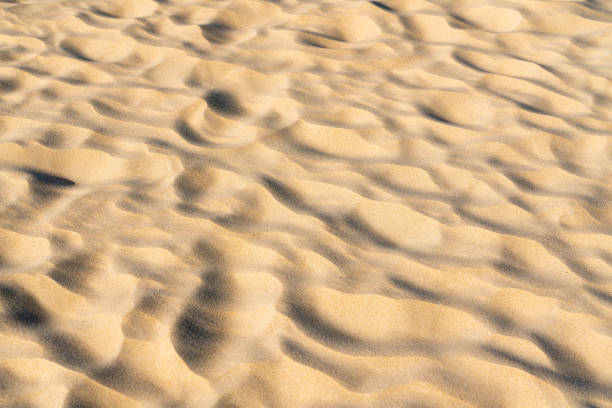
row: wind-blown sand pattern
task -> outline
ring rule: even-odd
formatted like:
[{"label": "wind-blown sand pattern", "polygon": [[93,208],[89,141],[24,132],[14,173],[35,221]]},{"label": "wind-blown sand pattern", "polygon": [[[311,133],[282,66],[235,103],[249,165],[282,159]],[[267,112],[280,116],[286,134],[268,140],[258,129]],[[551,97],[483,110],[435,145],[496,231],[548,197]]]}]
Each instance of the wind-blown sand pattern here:
[{"label": "wind-blown sand pattern", "polygon": [[560,1],[528,0],[112,0],[4,0],[0,10],[0,408],[408,407],[413,408],[611,408],[612,399],[612,4],[606,0]]}]

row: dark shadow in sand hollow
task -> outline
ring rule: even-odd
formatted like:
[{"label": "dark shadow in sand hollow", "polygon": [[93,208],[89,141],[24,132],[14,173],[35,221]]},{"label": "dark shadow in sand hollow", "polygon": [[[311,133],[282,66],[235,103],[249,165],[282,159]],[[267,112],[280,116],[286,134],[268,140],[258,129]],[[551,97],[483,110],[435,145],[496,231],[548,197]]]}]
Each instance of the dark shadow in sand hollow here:
[{"label": "dark shadow in sand hollow", "polygon": [[395,10],[392,8],[381,2],[377,1],[370,1],[371,4],[383,10],[390,12],[394,12]]},{"label": "dark shadow in sand hollow", "polygon": [[233,30],[231,27],[221,22],[213,21],[213,22],[199,26],[204,37],[209,41],[213,43],[221,44],[229,42],[231,39],[231,34]]},{"label": "dark shadow in sand hollow", "polygon": [[237,98],[230,92],[223,90],[216,89],[207,93],[204,99],[207,103],[209,108],[218,113],[229,116],[238,116],[243,114],[243,110]]},{"label": "dark shadow in sand hollow", "polygon": [[51,278],[61,285],[70,290],[79,292],[86,287],[86,282],[93,272],[93,261],[91,255],[86,253],[79,253],[67,259],[65,259],[57,263],[54,268],[50,271],[49,276]]},{"label": "dark shadow in sand hollow", "polygon": [[343,332],[337,328],[326,322],[316,314],[312,307],[299,300],[295,300],[290,304],[289,317],[310,334],[328,344],[333,344],[336,346],[341,346],[353,348],[362,348],[366,346],[364,343],[355,337]]},{"label": "dark shadow in sand hollow", "polygon": [[68,187],[76,185],[76,182],[72,180],[59,176],[44,172],[33,170],[25,170],[31,176],[38,182],[43,184],[50,185],[58,187]]},{"label": "dark shadow in sand hollow", "polygon": [[46,349],[57,359],[57,361],[68,366],[84,369],[88,368],[94,365],[95,361],[90,352],[75,338],[71,336],[55,332],[53,333],[49,333],[42,337]]},{"label": "dark shadow in sand hollow", "polygon": [[9,285],[5,284],[0,287],[0,299],[8,313],[10,319],[15,325],[31,328],[41,328],[48,324],[49,320],[48,314],[35,298],[25,290],[15,285]]},{"label": "dark shadow in sand hollow", "polygon": [[204,366],[221,346],[227,335],[227,329],[225,320],[219,308],[229,301],[231,297],[231,286],[228,277],[224,271],[218,269],[214,269],[203,276],[203,283],[189,301],[176,321],[172,335],[172,341],[177,352],[187,365],[196,371]]}]

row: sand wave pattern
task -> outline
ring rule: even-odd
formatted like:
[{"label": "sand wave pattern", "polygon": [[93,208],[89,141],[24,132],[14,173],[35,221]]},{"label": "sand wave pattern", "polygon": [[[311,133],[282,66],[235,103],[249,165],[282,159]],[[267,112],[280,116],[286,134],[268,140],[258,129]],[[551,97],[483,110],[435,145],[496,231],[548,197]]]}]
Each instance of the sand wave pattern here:
[{"label": "sand wave pattern", "polygon": [[87,0],[0,0],[0,408],[228,408],[232,407],[612,408],[612,4],[606,0],[562,1],[525,0]]}]

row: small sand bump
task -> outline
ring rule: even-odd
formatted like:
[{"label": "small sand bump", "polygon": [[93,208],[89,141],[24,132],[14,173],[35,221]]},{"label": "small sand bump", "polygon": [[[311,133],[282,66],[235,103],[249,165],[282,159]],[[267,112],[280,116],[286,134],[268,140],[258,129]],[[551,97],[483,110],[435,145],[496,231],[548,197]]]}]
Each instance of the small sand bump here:
[{"label": "small sand bump", "polygon": [[404,12],[413,11],[433,11],[437,8],[430,2],[426,0],[417,0],[409,2],[406,2],[402,0],[385,0],[380,2],[385,6],[390,9]]},{"label": "small sand bump", "polygon": [[405,23],[409,32],[413,38],[424,41],[436,43],[461,43],[463,42],[476,41],[466,36],[465,32],[450,26],[448,20],[444,16],[428,14],[415,13],[406,17]]},{"label": "small sand bump", "polygon": [[510,261],[515,263],[517,267],[529,274],[540,279],[548,281],[554,284],[569,285],[576,284],[579,280],[561,260],[552,255],[539,243],[527,239],[516,237],[505,237],[504,249]]},{"label": "small sand bump", "polygon": [[445,76],[437,75],[422,69],[412,69],[408,70],[397,70],[392,73],[392,77],[400,81],[403,86],[403,84],[417,88],[445,88],[463,90],[467,90],[465,83],[463,81]]},{"label": "small sand bump", "polygon": [[296,124],[291,127],[290,131],[292,139],[300,145],[315,152],[327,155],[332,156],[350,159],[365,159],[387,157],[393,154],[382,147],[367,141],[363,138],[355,131],[337,127],[331,127],[314,124],[300,119]]},{"label": "small sand bump", "polygon": [[334,29],[337,36],[340,40],[348,42],[353,42],[370,41],[380,35],[381,31],[377,24],[371,19],[361,15],[347,14],[334,17]]},{"label": "small sand bump", "polygon": [[113,0],[99,8],[100,10],[114,17],[123,18],[137,18],[151,15],[157,9],[158,5],[155,1],[151,0]]},{"label": "small sand bump", "polygon": [[180,166],[177,161],[166,156],[158,154],[150,154],[140,159],[128,160],[114,157],[104,152],[96,150],[81,149],[59,150],[49,149],[40,145],[23,148],[15,144],[5,144],[0,147],[0,153],[9,159],[4,162],[15,166],[23,166],[32,163],[37,163],[37,169],[35,174],[40,174],[39,179],[47,183],[65,185],[101,183],[111,180],[122,178],[140,178],[144,181],[153,181],[168,177],[173,177]]},{"label": "small sand bump", "polygon": [[[286,78],[278,75],[268,75],[246,67],[232,63],[222,61],[206,60],[202,60],[194,66],[190,76],[190,82],[193,81],[193,84],[221,89],[239,89],[249,92],[261,92],[266,93],[285,88]],[[176,68],[174,63],[167,68],[171,68],[170,72]]]},{"label": "small sand bump", "polygon": [[233,0],[229,6],[219,12],[215,21],[224,26],[242,30],[257,27],[274,24],[283,21],[283,15],[281,7],[276,4],[269,2],[264,2],[249,0]]},{"label": "small sand bump", "polygon": [[547,113],[564,117],[576,117],[589,114],[590,110],[585,104],[575,99],[548,90],[526,81],[518,79],[496,75],[487,75],[483,80],[483,85],[492,92],[498,95],[502,95],[519,104],[525,106],[538,112]]},{"label": "small sand bump", "polygon": [[26,193],[28,189],[28,181],[25,177],[21,177],[15,174],[0,172],[0,189],[3,193],[0,199],[0,208],[2,208],[13,203]]},{"label": "small sand bump", "polygon": [[332,184],[308,180],[304,180],[293,178],[284,178],[281,183],[271,184],[277,191],[277,194],[282,194],[287,201],[296,201],[292,204],[317,209],[323,205],[322,213],[332,215],[346,215],[356,207],[363,198],[350,189]]},{"label": "small sand bump", "polygon": [[69,37],[62,41],[61,45],[64,50],[80,58],[91,61],[105,63],[112,63],[121,61],[127,58],[133,51],[133,40],[129,39],[117,39],[117,41],[111,41],[99,39],[79,37]]},{"label": "small sand bump", "polygon": [[488,53],[465,49],[458,49],[454,54],[458,60],[480,70],[502,75],[515,76],[541,81],[545,81],[550,82],[556,80],[555,76],[537,64],[529,61],[497,55],[492,55]]},{"label": "small sand bump", "polygon": [[483,127],[490,123],[493,118],[492,101],[486,97],[476,94],[471,94],[451,92],[440,92],[429,101],[426,105],[426,112],[441,120],[456,124],[463,126],[474,127]]},{"label": "small sand bump", "polygon": [[356,223],[375,235],[376,239],[380,238],[385,241],[403,248],[414,250],[427,250],[440,244],[441,240],[441,228],[437,221],[407,207],[399,204],[368,200],[361,203],[353,214]]},{"label": "small sand bump", "polygon": [[532,171],[517,171],[513,181],[529,189],[540,191],[546,191],[551,193],[564,194],[580,193],[587,194],[594,187],[589,185],[590,183],[581,177],[556,167],[549,167],[538,170]]},{"label": "small sand bump", "polygon": [[[464,375],[448,379],[448,387],[454,389],[457,394],[478,406],[496,406],[512,408],[519,408],[556,407],[571,408],[565,397],[558,388],[518,368],[503,364],[492,363],[485,360],[472,357],[460,357],[451,359],[449,366],[450,370],[464,373]],[[497,390],[493,394],[479,392],[480,388]],[[510,384],[506,379],[508,378],[514,378]]]},{"label": "small sand bump", "polygon": [[580,36],[609,30],[609,26],[603,21],[599,21],[596,19],[585,18],[579,14],[549,10],[543,13],[538,5],[529,7],[528,18],[529,25],[534,32],[539,33],[562,35],[566,36],[573,35]]},{"label": "small sand bump", "polygon": [[387,164],[379,164],[370,167],[376,176],[381,178],[385,182],[394,187],[403,189],[407,191],[413,191],[426,194],[435,194],[440,192],[438,185],[434,182],[426,171],[420,168],[416,167]]},{"label": "small sand bump", "polygon": [[459,11],[458,14],[465,19],[485,30],[495,32],[510,32],[519,28],[524,19],[520,12],[514,9],[485,5],[481,5],[474,7],[466,8]]},{"label": "small sand bump", "polygon": [[4,229],[0,229],[0,264],[4,267],[10,267],[33,266],[44,262],[51,254],[51,248],[48,240],[44,238],[26,235],[13,231]]},{"label": "small sand bump", "polygon": [[488,336],[486,327],[468,314],[454,309],[419,301],[406,299],[399,301],[376,295],[364,295],[343,293],[319,286],[308,291],[308,298],[315,312],[326,324],[347,335],[369,344],[393,343],[399,341],[425,341],[433,343],[443,343],[453,339],[453,341],[468,341]]}]

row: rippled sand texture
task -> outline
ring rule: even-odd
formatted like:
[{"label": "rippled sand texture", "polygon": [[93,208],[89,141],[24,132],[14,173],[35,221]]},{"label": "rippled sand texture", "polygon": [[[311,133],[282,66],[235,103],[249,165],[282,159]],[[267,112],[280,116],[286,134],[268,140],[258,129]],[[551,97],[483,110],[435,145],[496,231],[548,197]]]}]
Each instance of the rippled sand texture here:
[{"label": "rippled sand texture", "polygon": [[611,408],[612,399],[612,5],[609,1],[455,0],[304,1],[216,0],[0,1],[0,408],[406,407],[411,408]]}]

